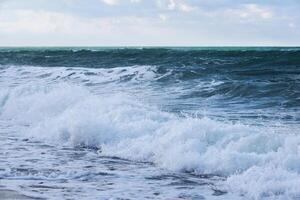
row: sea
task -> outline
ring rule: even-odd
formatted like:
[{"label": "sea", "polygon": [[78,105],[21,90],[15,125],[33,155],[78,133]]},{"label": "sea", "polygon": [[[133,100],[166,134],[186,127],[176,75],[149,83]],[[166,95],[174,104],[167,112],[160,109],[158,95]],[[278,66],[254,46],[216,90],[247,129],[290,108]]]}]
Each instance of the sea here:
[{"label": "sea", "polygon": [[300,48],[296,47],[21,47],[1,47],[0,52],[0,199],[83,199],[92,200],[159,199],[163,200],[242,199],[300,199]]}]

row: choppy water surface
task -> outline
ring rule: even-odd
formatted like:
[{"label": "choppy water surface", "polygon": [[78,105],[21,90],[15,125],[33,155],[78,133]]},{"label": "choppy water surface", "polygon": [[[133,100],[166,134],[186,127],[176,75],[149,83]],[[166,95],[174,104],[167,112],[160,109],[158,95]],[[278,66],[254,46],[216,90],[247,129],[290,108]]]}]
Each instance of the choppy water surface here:
[{"label": "choppy water surface", "polygon": [[299,133],[300,111],[300,49],[295,48],[91,48],[1,48],[0,56],[0,187],[18,192],[29,197],[40,199],[181,199],[300,199],[300,137]]}]

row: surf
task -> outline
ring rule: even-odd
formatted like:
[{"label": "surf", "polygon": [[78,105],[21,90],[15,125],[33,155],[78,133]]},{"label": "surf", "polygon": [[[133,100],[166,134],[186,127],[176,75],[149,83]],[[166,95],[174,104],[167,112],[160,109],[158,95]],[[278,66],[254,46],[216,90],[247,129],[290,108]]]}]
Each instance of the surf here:
[{"label": "surf", "polygon": [[[257,127],[226,121],[218,121],[205,117],[201,118],[189,117],[180,117],[175,114],[162,111],[155,107],[141,103],[125,93],[103,96],[95,94],[81,86],[71,84],[60,83],[47,85],[25,85],[1,91],[1,120],[10,120],[21,127],[19,133],[21,137],[35,139],[52,144],[66,144],[76,147],[84,147],[101,149],[101,156],[115,156],[135,161],[150,162],[160,167],[175,171],[184,171],[199,174],[213,174],[227,178],[226,184],[221,186],[231,191],[241,193],[254,198],[259,198],[271,196],[295,197],[299,195],[298,185],[300,184],[299,151],[300,138],[296,129],[280,131],[271,127]],[[274,185],[274,187],[253,188],[250,185],[258,182],[262,185]],[[265,173],[271,170],[279,174]]]}]

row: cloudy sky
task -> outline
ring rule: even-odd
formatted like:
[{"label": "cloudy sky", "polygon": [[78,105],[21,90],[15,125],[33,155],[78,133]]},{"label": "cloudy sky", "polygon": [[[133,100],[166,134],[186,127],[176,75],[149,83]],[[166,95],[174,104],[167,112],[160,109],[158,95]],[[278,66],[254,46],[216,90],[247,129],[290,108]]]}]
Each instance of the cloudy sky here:
[{"label": "cloudy sky", "polygon": [[157,46],[233,46],[276,45],[295,46],[300,45],[300,0],[178,0],[0,0],[0,46],[131,46]]}]

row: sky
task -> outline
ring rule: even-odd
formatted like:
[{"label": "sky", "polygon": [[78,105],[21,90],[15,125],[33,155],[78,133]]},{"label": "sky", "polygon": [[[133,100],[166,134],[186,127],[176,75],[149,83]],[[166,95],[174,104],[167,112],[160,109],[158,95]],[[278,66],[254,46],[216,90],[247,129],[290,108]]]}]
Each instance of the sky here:
[{"label": "sky", "polygon": [[0,46],[300,46],[300,0],[179,0],[0,0]]}]

